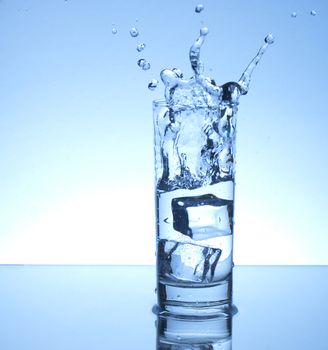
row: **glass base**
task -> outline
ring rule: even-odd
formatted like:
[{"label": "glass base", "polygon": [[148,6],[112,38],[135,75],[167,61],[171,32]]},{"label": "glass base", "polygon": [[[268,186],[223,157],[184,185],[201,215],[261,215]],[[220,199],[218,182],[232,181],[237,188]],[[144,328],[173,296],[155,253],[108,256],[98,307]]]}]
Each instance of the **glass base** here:
[{"label": "glass base", "polygon": [[169,314],[174,315],[204,317],[210,316],[225,315],[229,316],[235,314],[237,309],[232,305],[232,273],[228,278],[215,285],[205,286],[200,287],[184,285],[169,285],[159,281],[157,290],[158,296],[158,312],[161,314]]},{"label": "glass base", "polygon": [[209,349],[232,350],[232,317],[221,317],[221,316],[201,318],[189,317],[158,315],[157,320],[157,350],[191,349]]}]

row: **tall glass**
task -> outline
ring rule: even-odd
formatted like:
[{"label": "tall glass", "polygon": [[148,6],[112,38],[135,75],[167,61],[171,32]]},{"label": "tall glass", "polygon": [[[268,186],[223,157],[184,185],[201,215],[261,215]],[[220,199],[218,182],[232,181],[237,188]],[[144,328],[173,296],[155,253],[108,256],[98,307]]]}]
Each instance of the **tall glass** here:
[{"label": "tall glass", "polygon": [[[156,220],[157,226],[156,235],[157,241],[157,287],[158,305],[161,312],[182,315],[207,315],[221,313],[230,310],[232,305],[233,232],[235,147],[235,136],[237,105],[229,95],[217,108],[199,107],[168,106],[164,101],[158,100],[153,102],[155,145]],[[230,95],[238,88],[231,83],[225,88]]]}]

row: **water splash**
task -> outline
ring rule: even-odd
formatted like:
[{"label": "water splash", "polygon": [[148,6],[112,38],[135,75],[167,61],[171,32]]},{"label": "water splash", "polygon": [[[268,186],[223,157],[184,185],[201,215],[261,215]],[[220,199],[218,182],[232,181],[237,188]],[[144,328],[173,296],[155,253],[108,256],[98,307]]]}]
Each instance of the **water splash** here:
[{"label": "water splash", "polygon": [[136,49],[137,49],[138,52],[140,52],[144,50],[146,46],[146,44],[144,43],[142,43],[138,45]]},{"label": "water splash", "polygon": [[130,29],[130,33],[131,37],[137,37],[139,34],[139,32],[137,28],[133,27]]},{"label": "water splash", "polygon": [[208,29],[207,27],[203,27],[200,31],[200,35],[193,45],[191,47],[189,52],[189,56],[192,68],[196,76],[201,74],[203,70],[203,66],[200,60],[200,50],[202,45],[203,45],[205,38],[208,33]]},{"label": "water splash", "polygon": [[241,92],[242,94],[246,94],[248,92],[252,74],[255,68],[260,61],[263,55],[266,51],[268,46],[269,45],[274,43],[274,38],[272,34],[268,34],[264,39],[265,43],[262,45],[257,54],[246,68],[238,82],[241,88]]},{"label": "water splash", "polygon": [[274,43],[274,38],[272,34],[269,34],[265,37],[264,42],[257,54],[248,65],[238,82],[232,82],[224,84],[220,86],[211,78],[203,75],[203,65],[200,59],[201,48],[208,33],[208,28],[204,27],[200,31],[200,35],[190,48],[189,55],[191,66],[194,72],[194,76],[190,79],[183,79],[182,71],[176,68],[172,69],[163,69],[160,75],[161,79],[165,86],[165,98],[167,103],[171,109],[173,114],[181,109],[206,107],[209,108],[221,108],[222,103],[236,105],[238,105],[238,98],[248,92],[252,74],[255,68],[261,59],[268,46]]},{"label": "water splash", "polygon": [[195,8],[195,12],[198,13],[202,12],[204,9],[204,5],[202,4],[198,4]]},{"label": "water splash", "polygon": [[153,79],[149,82],[148,87],[148,89],[152,91],[153,91],[157,88],[159,81],[155,79]]}]

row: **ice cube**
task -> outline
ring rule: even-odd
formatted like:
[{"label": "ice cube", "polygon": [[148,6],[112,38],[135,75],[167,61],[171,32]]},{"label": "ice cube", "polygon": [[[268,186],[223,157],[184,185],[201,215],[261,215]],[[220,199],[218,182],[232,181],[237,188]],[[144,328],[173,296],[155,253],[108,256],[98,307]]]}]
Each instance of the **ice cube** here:
[{"label": "ice cube", "polygon": [[160,240],[158,247],[158,259],[160,259],[160,275],[164,278],[169,277],[181,281],[208,283],[212,282],[215,274],[215,269],[221,256],[222,250],[218,248],[214,248],[183,242],[179,242],[168,240]]},{"label": "ice cube", "polygon": [[188,236],[194,240],[202,240],[219,236],[230,235],[232,231],[232,201],[218,198],[212,194],[207,194],[199,196],[174,198],[171,203],[173,218],[173,228],[177,231],[182,233]]}]

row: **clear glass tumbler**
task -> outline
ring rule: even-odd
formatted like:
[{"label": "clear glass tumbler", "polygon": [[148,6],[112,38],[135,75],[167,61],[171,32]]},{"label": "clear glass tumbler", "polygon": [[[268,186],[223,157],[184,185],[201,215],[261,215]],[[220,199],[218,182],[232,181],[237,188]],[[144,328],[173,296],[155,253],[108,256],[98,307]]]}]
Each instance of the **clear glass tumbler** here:
[{"label": "clear glass tumbler", "polygon": [[[184,315],[206,315],[220,313],[231,310],[232,304],[233,233],[234,209],[235,136],[237,105],[232,98],[223,99],[219,107],[215,108],[204,107],[194,108],[179,106],[168,106],[165,101],[159,100],[153,102],[155,154],[156,216],[157,260],[157,289],[159,312]],[[235,87],[232,82],[226,89],[230,94],[235,93]]]}]

